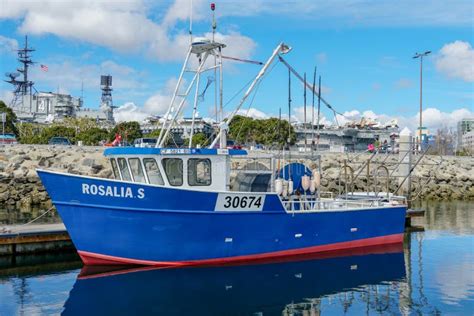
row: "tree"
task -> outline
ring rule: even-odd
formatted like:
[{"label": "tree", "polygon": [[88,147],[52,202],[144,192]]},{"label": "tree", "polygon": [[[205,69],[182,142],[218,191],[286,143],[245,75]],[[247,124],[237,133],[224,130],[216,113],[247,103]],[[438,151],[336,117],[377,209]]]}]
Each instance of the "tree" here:
[{"label": "tree", "polygon": [[122,135],[122,139],[130,143],[131,143],[136,139],[143,137],[140,127],[139,123],[135,121],[131,121],[129,122],[122,122],[115,126],[109,134],[109,140],[113,140],[114,139],[116,134]]},{"label": "tree", "polygon": [[97,121],[96,119],[90,118],[74,118],[68,117],[63,119],[61,123],[61,125],[66,127],[75,128],[78,133],[80,132],[84,132],[94,128],[100,128],[100,126]]},{"label": "tree", "polygon": [[239,144],[248,144],[252,143],[257,144],[263,144],[267,146],[282,146],[287,143],[289,134],[290,132],[290,144],[294,144],[296,140],[296,135],[293,127],[286,121],[275,118],[263,119],[254,119],[238,115],[234,118],[229,127],[229,137]]},{"label": "tree", "polygon": [[[12,109],[7,106],[3,101],[0,101],[0,113],[5,112],[6,114],[5,133],[13,133],[17,137],[19,136],[19,132],[15,124],[17,120],[16,114],[14,113]],[[0,128],[4,128],[1,125]]]},{"label": "tree", "polygon": [[197,133],[193,135],[192,140],[192,146],[195,147],[203,147],[209,145],[209,140],[207,136],[203,133]]},{"label": "tree", "polygon": [[22,123],[18,125],[19,127],[19,134],[20,142],[24,144],[38,144],[47,143],[47,140],[43,142],[42,137],[43,131],[46,127],[47,126],[31,123]]},{"label": "tree", "polygon": [[49,140],[53,137],[67,137],[73,144],[76,139],[76,131],[74,128],[62,126],[63,125],[56,124],[49,126],[31,123],[23,123],[19,124],[19,128],[20,142],[26,144],[47,144]]},{"label": "tree", "polygon": [[84,131],[80,131],[80,132],[76,134],[76,140],[78,141],[82,141],[84,145],[99,145],[101,141],[105,141],[109,138],[109,133],[106,129],[102,129],[97,127],[93,127],[88,129]]},{"label": "tree", "polygon": [[41,135],[41,143],[46,144],[47,144],[49,140],[53,137],[64,137],[68,138],[73,144],[75,141],[75,137],[76,131],[74,128],[62,126],[63,125],[53,125],[43,129]]}]

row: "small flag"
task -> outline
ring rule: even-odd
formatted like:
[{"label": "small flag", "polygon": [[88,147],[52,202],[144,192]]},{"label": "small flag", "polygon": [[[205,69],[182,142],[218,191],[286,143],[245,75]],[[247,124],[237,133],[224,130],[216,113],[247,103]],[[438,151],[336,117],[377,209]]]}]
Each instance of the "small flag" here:
[{"label": "small flag", "polygon": [[48,66],[41,64],[40,67],[42,71],[47,72],[48,70]]}]

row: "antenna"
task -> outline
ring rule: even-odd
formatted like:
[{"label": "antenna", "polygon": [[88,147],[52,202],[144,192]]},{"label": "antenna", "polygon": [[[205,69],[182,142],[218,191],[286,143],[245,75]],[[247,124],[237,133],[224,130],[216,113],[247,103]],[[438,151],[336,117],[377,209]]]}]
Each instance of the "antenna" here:
[{"label": "antenna", "polygon": [[193,7],[193,1],[191,0],[190,3],[190,14],[189,27],[190,43],[192,44],[193,39],[192,38],[192,23]]},{"label": "antenna", "polygon": [[[28,77],[29,67],[34,64],[30,54],[36,50],[28,46],[28,38],[26,35],[24,47],[17,50],[18,57],[17,59],[21,66],[16,70],[19,72],[7,73],[4,75],[7,77],[6,82],[12,84],[14,89],[13,94],[13,98],[9,106],[19,115],[31,113],[32,107],[32,92],[34,84]],[[21,74],[23,78],[20,78]]]},{"label": "antenna", "polygon": [[114,124],[113,110],[117,107],[113,106],[112,95],[112,76],[110,75],[101,75],[101,79],[100,83],[102,92],[101,101],[101,109],[105,112],[107,121]]},{"label": "antenna", "polygon": [[84,82],[82,78],[81,85],[81,98],[83,101],[84,97]]},{"label": "antenna", "polygon": [[212,11],[212,42],[216,41],[215,40],[215,35],[217,24],[216,26],[215,13],[215,3],[211,3],[210,6],[210,7]]}]

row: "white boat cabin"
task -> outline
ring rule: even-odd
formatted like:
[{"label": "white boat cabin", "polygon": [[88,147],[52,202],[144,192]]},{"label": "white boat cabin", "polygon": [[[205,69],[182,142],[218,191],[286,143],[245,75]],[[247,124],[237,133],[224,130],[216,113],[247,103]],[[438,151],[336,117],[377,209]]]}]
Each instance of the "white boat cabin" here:
[{"label": "white boat cabin", "polygon": [[172,187],[211,191],[225,191],[229,190],[230,184],[230,156],[237,155],[247,155],[246,150],[220,149],[155,148],[116,147],[107,149],[104,154],[110,161],[115,179],[125,181]]}]

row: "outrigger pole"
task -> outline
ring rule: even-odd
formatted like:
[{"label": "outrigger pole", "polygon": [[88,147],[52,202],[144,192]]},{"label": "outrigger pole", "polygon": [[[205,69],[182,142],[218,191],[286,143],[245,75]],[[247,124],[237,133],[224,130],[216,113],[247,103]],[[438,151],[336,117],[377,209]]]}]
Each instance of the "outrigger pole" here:
[{"label": "outrigger pole", "polygon": [[219,140],[220,148],[226,148],[226,132],[232,120],[241,108],[244,103],[247,99],[255,87],[261,80],[267,70],[271,64],[280,53],[285,54],[289,52],[291,48],[282,42],[277,47],[267,61],[263,66],[260,71],[255,78],[240,101],[239,104],[233,112],[229,116],[226,122],[222,121],[220,125],[220,130],[218,134],[209,147],[210,148],[214,148]]}]

